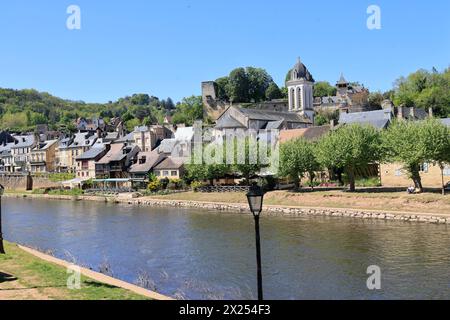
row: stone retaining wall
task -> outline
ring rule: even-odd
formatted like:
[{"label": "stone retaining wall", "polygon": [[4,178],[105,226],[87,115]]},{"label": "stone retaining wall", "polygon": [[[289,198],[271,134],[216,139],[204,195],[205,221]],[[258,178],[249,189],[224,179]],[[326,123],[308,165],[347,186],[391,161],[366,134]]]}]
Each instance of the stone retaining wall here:
[{"label": "stone retaining wall", "polygon": [[[0,183],[8,190],[25,190],[26,186],[27,176],[25,175],[0,175]],[[56,187],[60,186],[57,183],[51,182],[48,178],[44,177],[33,177],[33,188],[45,188]]]},{"label": "stone retaining wall", "polygon": [[[288,216],[292,217],[311,216],[342,217],[365,219],[412,222],[430,223],[437,224],[450,224],[450,215],[430,213],[389,212],[373,210],[330,208],[311,208],[301,207],[271,206],[264,206],[263,214],[271,216]],[[108,202],[120,204],[143,206],[162,207],[195,208],[209,210],[215,210],[221,212],[229,212],[249,214],[249,209],[247,204],[216,203],[191,201],[150,199],[146,198],[119,198],[95,196],[65,196],[8,194],[5,196],[14,197],[22,197],[44,199],[64,200],[83,201],[83,200],[92,201]]]}]

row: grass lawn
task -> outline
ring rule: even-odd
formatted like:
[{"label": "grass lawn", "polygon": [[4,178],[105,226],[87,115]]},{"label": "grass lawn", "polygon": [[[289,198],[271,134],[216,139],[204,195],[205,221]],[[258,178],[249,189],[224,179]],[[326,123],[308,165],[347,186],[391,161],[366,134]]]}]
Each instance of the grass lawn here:
[{"label": "grass lawn", "polygon": [[23,251],[18,246],[4,241],[6,255],[0,255],[0,300],[145,300],[146,298],[124,289],[115,287],[92,280],[81,275],[81,289],[77,290],[71,290],[66,287],[68,275],[65,268],[39,259],[28,253]]},{"label": "grass lawn", "polygon": [[[365,209],[425,213],[446,213],[450,214],[450,195],[443,196],[437,193],[428,193],[409,195],[404,191],[394,192],[368,192],[361,190],[355,193],[350,193],[337,190],[331,191],[298,192],[284,191],[276,191],[267,193],[263,204],[270,205],[317,207],[346,208]],[[186,192],[166,195],[149,196],[149,198],[172,200],[202,201],[209,202],[240,203],[248,203],[244,193],[203,193]]]}]

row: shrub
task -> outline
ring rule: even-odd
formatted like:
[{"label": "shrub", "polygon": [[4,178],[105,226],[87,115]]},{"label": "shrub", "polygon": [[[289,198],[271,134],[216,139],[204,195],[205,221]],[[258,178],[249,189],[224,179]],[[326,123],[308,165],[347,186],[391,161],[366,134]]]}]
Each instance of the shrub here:
[{"label": "shrub", "polygon": [[74,189],[66,189],[51,190],[47,193],[50,195],[63,195],[76,196],[81,195],[84,193],[83,190],[76,188]]},{"label": "shrub", "polygon": [[168,178],[164,178],[159,181],[161,185],[161,189],[167,189],[167,187],[169,183],[170,182]]},{"label": "shrub", "polygon": [[159,191],[162,187],[161,184],[159,180],[153,180],[155,181],[151,181],[148,185],[147,189],[151,192],[155,192]]},{"label": "shrub", "polygon": [[70,180],[75,178],[75,174],[73,173],[52,173],[50,174],[49,175],[49,180],[53,182],[58,182]]},{"label": "shrub", "polygon": [[182,183],[181,179],[173,179],[169,181],[167,188],[170,190],[177,190],[182,188]]},{"label": "shrub", "polygon": [[190,185],[191,189],[195,192],[197,192],[199,188],[203,186],[204,184],[202,182],[198,181],[193,181]]}]

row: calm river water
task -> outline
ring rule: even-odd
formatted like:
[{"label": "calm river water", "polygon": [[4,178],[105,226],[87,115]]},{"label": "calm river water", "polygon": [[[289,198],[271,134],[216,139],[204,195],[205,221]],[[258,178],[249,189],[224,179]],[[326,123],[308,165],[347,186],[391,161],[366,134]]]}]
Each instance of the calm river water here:
[{"label": "calm river water", "polygon": [[[51,249],[57,257],[67,259],[71,256],[76,257],[78,262],[97,270],[107,260],[115,277],[134,283],[140,274],[148,274],[160,293],[191,299],[250,299],[256,296],[256,276],[253,217],[247,215],[186,209],[138,207],[89,202],[55,201],[3,198],[3,229],[7,240],[46,250]],[[265,299],[450,299],[450,231],[448,226],[342,218],[287,218],[263,216],[261,222],[263,273]],[[372,291],[367,289],[367,266],[376,265],[381,268],[382,290]]]}]

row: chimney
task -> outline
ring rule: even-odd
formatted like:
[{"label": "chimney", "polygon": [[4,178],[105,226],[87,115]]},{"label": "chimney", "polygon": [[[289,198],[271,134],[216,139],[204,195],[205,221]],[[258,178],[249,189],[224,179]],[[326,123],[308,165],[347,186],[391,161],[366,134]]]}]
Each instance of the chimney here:
[{"label": "chimney", "polygon": [[433,108],[431,107],[429,107],[428,112],[430,118],[433,118],[434,116],[433,112]]}]

